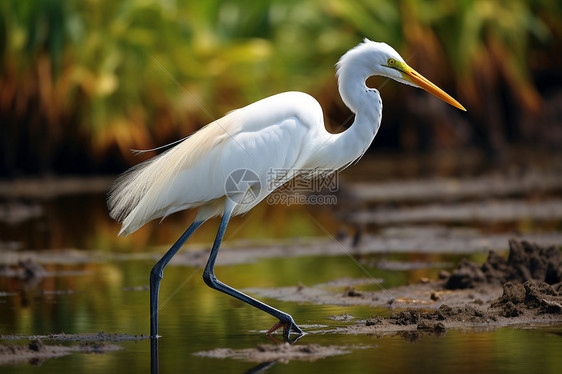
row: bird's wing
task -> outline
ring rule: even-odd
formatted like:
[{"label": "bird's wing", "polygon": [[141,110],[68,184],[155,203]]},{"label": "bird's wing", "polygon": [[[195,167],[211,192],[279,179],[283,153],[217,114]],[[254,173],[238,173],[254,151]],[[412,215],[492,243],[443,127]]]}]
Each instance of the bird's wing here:
[{"label": "bird's wing", "polygon": [[[118,179],[111,190],[108,201],[111,217],[124,224],[120,233],[129,234],[151,220],[181,210],[204,205],[225,196],[225,179],[237,169],[249,169],[260,177],[262,189],[269,182],[267,173],[274,169],[293,168],[303,158],[301,153],[306,151],[301,144],[315,125],[314,121],[322,120],[322,111],[317,101],[305,94],[293,92],[276,95],[229,113],[224,117],[211,123],[168,151],[131,169]],[[265,197],[264,190],[258,199]]]},{"label": "bird's wing", "polygon": [[231,112],[226,116],[207,125],[174,147],[163,153],[130,169],[118,178],[113,185],[109,193],[108,204],[110,211],[110,216],[121,223],[136,210],[137,220],[148,219],[154,212],[154,200],[158,198],[160,188],[172,182],[173,178],[182,170],[190,168],[222,143],[228,140],[230,133],[240,131],[236,127],[236,112]]}]

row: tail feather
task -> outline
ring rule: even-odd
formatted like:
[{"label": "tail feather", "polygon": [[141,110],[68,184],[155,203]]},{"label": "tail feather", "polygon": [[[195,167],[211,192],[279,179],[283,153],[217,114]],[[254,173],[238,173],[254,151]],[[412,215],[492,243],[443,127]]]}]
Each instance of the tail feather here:
[{"label": "tail feather", "polygon": [[[115,181],[109,192],[107,202],[111,217],[123,225],[120,234],[126,235],[135,231],[147,222],[165,215],[172,208],[160,197],[166,197],[166,188],[170,186],[181,170],[189,169],[205,157],[209,157],[213,149],[226,140],[240,128],[236,126],[234,111],[225,117],[208,125],[165,152],[128,170]],[[180,206],[185,210],[192,203],[186,195],[186,200],[181,202]]]},{"label": "tail feather", "polygon": [[[163,154],[133,167],[117,178],[110,189],[107,202],[110,217],[114,219],[119,223],[123,223],[130,214],[139,204],[148,191],[155,175],[151,172],[152,166]],[[125,228],[124,226],[120,233],[121,234]]]}]

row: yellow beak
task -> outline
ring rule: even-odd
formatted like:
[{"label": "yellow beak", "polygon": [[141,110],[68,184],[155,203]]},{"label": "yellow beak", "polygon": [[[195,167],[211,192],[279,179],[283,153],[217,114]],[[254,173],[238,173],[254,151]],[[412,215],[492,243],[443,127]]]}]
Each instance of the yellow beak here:
[{"label": "yellow beak", "polygon": [[461,104],[445,92],[420,74],[406,64],[398,61],[397,60],[394,66],[389,66],[401,72],[404,79],[409,81],[442,100],[455,107],[464,111],[467,111]]}]

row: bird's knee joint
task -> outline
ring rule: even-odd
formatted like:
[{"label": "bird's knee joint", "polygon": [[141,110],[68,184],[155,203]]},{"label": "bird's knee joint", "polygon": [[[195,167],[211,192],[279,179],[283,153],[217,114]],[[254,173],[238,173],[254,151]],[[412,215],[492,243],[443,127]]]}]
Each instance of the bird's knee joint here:
[{"label": "bird's knee joint", "polygon": [[154,266],[151,271],[150,274],[150,279],[153,280],[161,280],[163,277],[163,271],[155,266]]},{"label": "bird's knee joint", "polygon": [[213,273],[206,271],[204,271],[203,274],[203,279],[206,284],[210,287],[212,288],[216,288],[217,281],[218,281],[216,277]]}]

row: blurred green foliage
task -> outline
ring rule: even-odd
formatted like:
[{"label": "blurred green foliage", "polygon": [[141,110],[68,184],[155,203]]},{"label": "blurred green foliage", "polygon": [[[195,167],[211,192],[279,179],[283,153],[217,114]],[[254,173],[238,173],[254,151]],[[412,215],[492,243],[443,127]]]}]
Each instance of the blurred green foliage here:
[{"label": "blurred green foliage", "polygon": [[[527,138],[541,133],[511,120],[540,114],[544,96],[540,94],[534,77],[538,72],[559,71],[559,59],[553,58],[562,38],[562,3],[549,0],[464,0],[452,1],[401,0],[327,0],[319,1],[273,0],[251,1],[216,0],[196,1],[164,0],[5,0],[0,3],[0,113],[3,154],[1,167],[9,174],[26,162],[39,164],[39,171],[57,170],[56,163],[85,158],[96,160],[119,157],[130,158],[129,148],[149,148],[186,135],[228,111],[277,92],[292,90],[306,91],[317,97],[328,113],[338,123],[338,112],[346,113],[335,89],[334,65],[342,54],[366,37],[392,45],[418,70],[457,97],[469,110],[468,119],[475,123],[492,147],[501,147],[509,132]],[[395,92],[399,88],[388,88],[382,93],[386,108],[401,105],[418,97],[414,89]],[[447,130],[454,119],[430,114],[436,132]],[[457,134],[451,144],[437,140],[436,145],[466,145],[472,141],[470,134],[463,139]],[[403,140],[398,146],[416,148],[420,142]],[[514,109],[520,116],[509,114]]]}]

